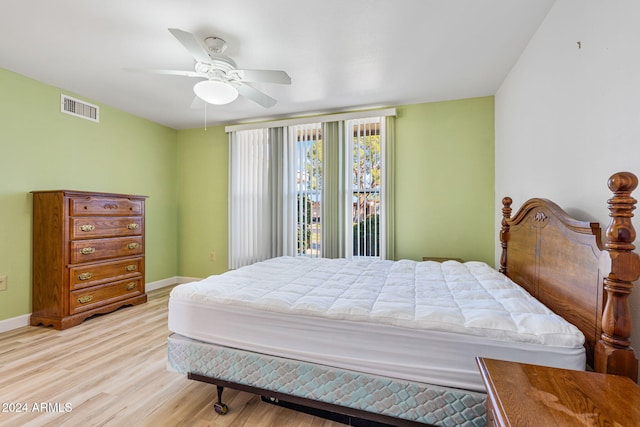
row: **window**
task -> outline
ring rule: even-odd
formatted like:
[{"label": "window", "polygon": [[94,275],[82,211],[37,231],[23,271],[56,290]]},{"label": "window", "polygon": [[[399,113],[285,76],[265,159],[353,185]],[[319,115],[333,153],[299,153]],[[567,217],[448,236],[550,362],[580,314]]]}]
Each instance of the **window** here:
[{"label": "window", "polygon": [[351,146],[349,151],[352,155],[351,164],[351,198],[352,236],[353,256],[366,256],[381,257],[381,241],[385,235],[381,232],[381,228],[384,224],[384,213],[382,203],[383,156],[381,134],[380,136],[381,123],[380,118],[373,118],[347,122],[346,130],[350,138]]},{"label": "window", "polygon": [[[325,256],[322,239],[323,211],[335,218],[344,217],[345,223],[339,237],[334,233],[324,233],[324,241],[331,239],[343,243],[345,256],[362,256],[381,257],[381,231],[384,212],[382,208],[382,182],[383,162],[381,138],[381,118],[346,121],[343,128],[344,136],[325,143],[337,146],[337,151],[346,153],[345,157],[344,168],[323,168],[323,150],[322,123],[317,123],[292,127],[292,135],[296,142],[296,166],[297,202],[296,210],[297,254],[312,257]],[[344,175],[347,186],[337,197],[345,197],[344,203],[334,200],[323,200],[323,194],[328,192],[323,185],[325,178],[329,181],[342,182],[340,175]]]},{"label": "window", "polygon": [[297,255],[316,257],[322,256],[321,243],[321,197],[323,185],[322,150],[321,123],[313,124],[296,126],[292,127],[292,134],[296,142],[296,217]]},{"label": "window", "polygon": [[302,123],[298,120],[285,126],[234,130],[230,135],[230,244],[230,269],[268,258],[284,255],[337,258],[342,257],[393,257],[392,219],[393,202],[384,188],[392,182],[391,162],[386,164],[392,151],[386,133],[387,123],[394,123],[387,117],[365,117],[361,116],[347,120],[328,120],[311,123]]}]

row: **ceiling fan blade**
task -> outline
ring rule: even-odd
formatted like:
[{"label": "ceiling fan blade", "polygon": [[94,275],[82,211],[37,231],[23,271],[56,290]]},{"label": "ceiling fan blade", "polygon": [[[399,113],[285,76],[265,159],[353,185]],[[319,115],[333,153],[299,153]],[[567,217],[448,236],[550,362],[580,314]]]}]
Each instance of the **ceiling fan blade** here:
[{"label": "ceiling fan blade", "polygon": [[174,75],[192,77],[200,77],[207,78],[207,74],[203,73],[199,73],[194,71],[172,70],[162,69],[150,69],[128,68],[124,68],[124,70],[128,71],[148,73],[154,74],[169,75]]},{"label": "ceiling fan blade", "polygon": [[242,81],[251,82],[262,82],[280,84],[291,84],[291,78],[286,72],[278,70],[234,70],[231,72],[237,74]]},{"label": "ceiling fan blade", "polygon": [[269,108],[273,106],[277,103],[277,100],[250,86],[249,85],[240,83],[236,87],[240,95],[241,95],[249,99],[266,108]]},{"label": "ceiling fan blade", "polygon": [[187,50],[197,61],[207,63],[211,62],[211,59],[206,51],[193,34],[182,30],[173,28],[168,29],[171,33]]}]

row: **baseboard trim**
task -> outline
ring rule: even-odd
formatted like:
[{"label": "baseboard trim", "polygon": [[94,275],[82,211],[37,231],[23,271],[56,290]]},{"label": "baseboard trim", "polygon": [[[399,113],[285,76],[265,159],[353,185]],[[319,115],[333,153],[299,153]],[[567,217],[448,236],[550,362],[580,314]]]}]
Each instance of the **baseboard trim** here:
[{"label": "baseboard trim", "polygon": [[165,287],[174,285],[179,284],[187,283],[195,281],[202,280],[201,278],[190,277],[184,276],[173,276],[175,277],[159,280],[160,281],[150,282],[145,284],[145,289],[147,292],[159,289]]},{"label": "baseboard trim", "polygon": [[[147,292],[163,288],[163,287],[170,286],[177,284],[187,283],[193,281],[201,280],[202,279],[183,276],[175,276],[170,278],[169,278],[147,283],[145,285],[145,289]],[[23,327],[29,326],[31,313],[22,315],[4,320],[0,320],[0,333],[6,332]]]},{"label": "baseboard trim", "polygon": [[31,313],[27,314],[8,319],[0,321],[0,333],[9,331],[30,325],[29,324]]},{"label": "baseboard trim", "polygon": [[182,284],[202,280],[202,278],[194,277],[182,276],[178,276],[177,278],[177,282],[175,283]]}]

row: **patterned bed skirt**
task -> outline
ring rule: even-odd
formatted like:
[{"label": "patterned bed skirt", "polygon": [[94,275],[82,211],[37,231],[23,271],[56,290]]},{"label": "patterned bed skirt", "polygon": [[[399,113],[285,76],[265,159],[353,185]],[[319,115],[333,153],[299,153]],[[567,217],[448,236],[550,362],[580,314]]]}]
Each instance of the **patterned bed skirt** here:
[{"label": "patterned bed skirt", "polygon": [[313,400],[438,426],[484,427],[486,423],[485,416],[485,394],[383,377],[321,365],[223,347],[186,338],[173,334],[168,337],[168,364],[169,368],[185,375],[190,373]]}]

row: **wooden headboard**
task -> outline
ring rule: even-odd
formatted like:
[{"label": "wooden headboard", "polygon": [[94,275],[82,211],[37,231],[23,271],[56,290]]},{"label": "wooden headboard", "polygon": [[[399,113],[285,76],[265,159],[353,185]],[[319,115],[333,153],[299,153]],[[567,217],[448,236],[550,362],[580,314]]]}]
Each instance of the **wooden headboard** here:
[{"label": "wooden headboard", "polygon": [[636,176],[628,172],[619,172],[610,177],[608,185],[614,196],[608,200],[611,221],[604,235],[604,245],[599,223],[578,221],[572,218],[556,204],[546,199],[532,199],[523,204],[512,218],[511,200],[508,196],[503,199],[503,217],[500,237],[502,249],[500,270],[555,312],[579,328],[585,336],[588,363],[595,371],[627,376],[636,381],[638,376],[638,360],[630,343],[631,321],[628,299],[635,281],[640,277],[640,258],[634,251],[635,231],[631,222],[636,201],[630,194],[639,185]]}]

